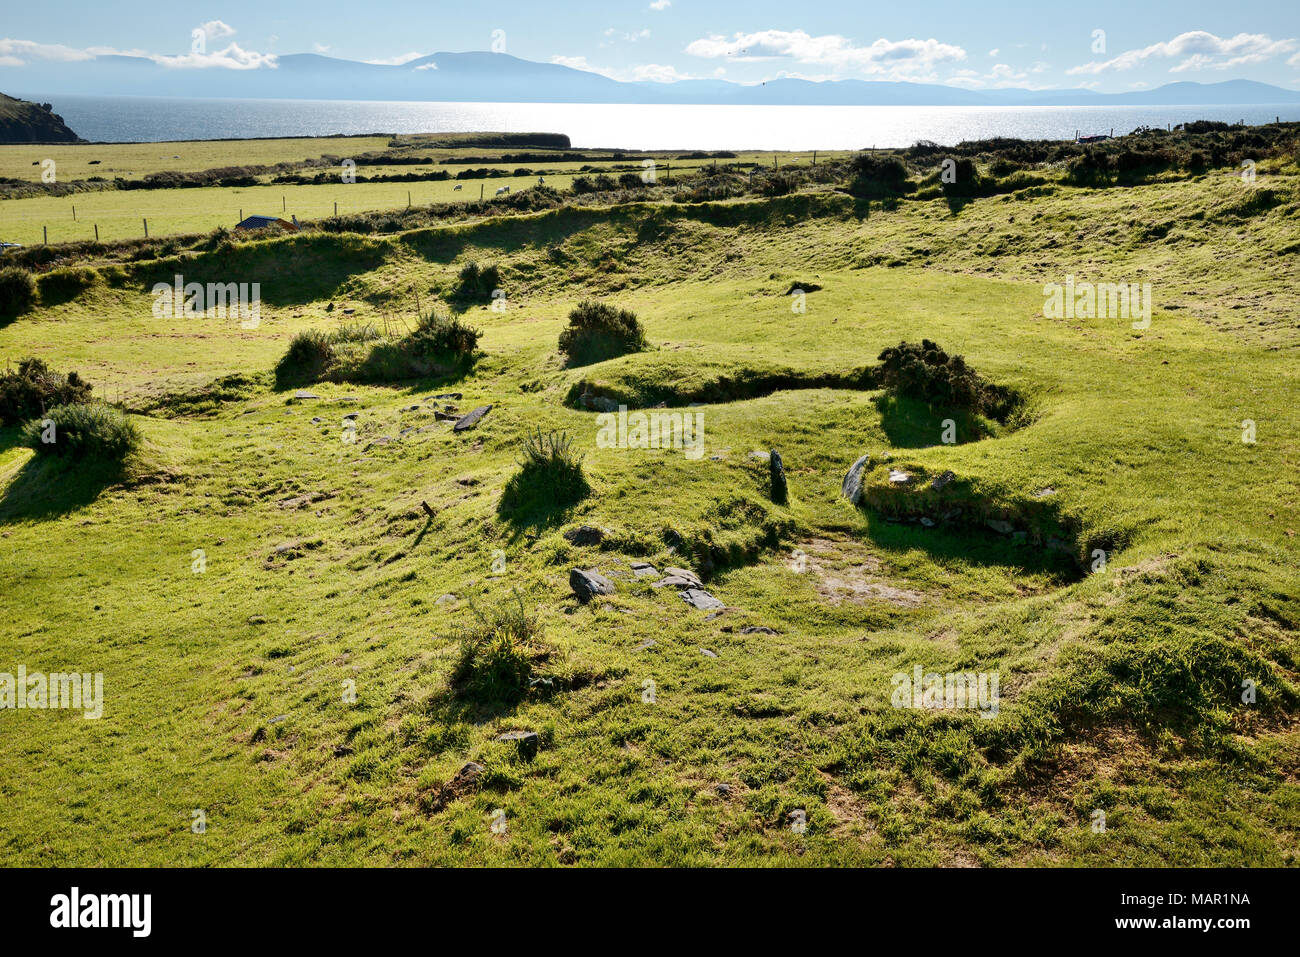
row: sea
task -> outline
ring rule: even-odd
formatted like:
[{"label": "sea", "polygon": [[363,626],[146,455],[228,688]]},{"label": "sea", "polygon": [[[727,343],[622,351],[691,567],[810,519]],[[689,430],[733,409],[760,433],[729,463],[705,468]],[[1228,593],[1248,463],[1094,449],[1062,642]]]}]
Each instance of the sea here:
[{"label": "sea", "polygon": [[638,150],[801,150],[903,147],[924,139],[944,145],[996,136],[1063,141],[1079,134],[1124,134],[1142,127],[1163,127],[1200,119],[1256,124],[1281,120],[1300,121],[1300,104],[1259,105],[1097,106],[819,106],[512,103],[169,98],[165,97],[44,95],[34,92],[17,94],[25,99],[50,103],[81,138],[98,142],[142,142],[203,139],[486,131],[565,133],[575,148],[624,148]]}]

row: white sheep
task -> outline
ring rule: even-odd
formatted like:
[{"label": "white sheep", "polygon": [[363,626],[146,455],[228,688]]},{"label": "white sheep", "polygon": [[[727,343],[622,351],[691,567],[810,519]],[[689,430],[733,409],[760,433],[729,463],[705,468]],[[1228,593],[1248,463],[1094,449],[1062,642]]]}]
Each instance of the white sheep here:
[{"label": "white sheep", "polygon": [[498,188],[496,191],[496,195],[500,195],[511,192],[509,185]]}]

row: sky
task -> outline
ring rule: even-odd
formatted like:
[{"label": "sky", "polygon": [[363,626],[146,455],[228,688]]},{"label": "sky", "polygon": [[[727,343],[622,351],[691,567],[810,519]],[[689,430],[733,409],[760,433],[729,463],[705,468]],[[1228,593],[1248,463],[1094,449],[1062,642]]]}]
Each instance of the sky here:
[{"label": "sky", "polygon": [[345,59],[398,63],[429,53],[492,49],[530,60],[559,63],[625,80],[721,79],[749,83],[790,75],[810,79],[906,80],[976,89],[1084,87],[1101,92],[1129,92],[1182,80],[1209,82],[1245,78],[1300,90],[1300,0],[1175,0],[1092,0],[1088,3],[956,0],[878,3],[867,0],[548,0],[478,0],[455,3],[403,0],[219,0],[211,3],[161,2],[157,0],[7,0],[0,28],[0,66],[16,66],[116,52],[146,55],[177,69],[272,69],[279,55],[313,52]]}]

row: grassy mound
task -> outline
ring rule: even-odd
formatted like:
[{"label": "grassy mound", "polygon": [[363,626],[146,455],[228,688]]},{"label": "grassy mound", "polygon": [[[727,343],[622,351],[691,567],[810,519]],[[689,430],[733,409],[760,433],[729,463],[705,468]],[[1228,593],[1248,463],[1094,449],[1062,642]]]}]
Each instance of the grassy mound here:
[{"label": "grassy mound", "polygon": [[459,656],[451,676],[451,689],[459,699],[480,704],[514,704],[527,695],[541,665],[553,654],[543,641],[543,630],[537,612],[527,608],[522,597],[516,591],[514,603],[504,602],[483,610],[470,603],[473,622],[460,628],[455,636],[459,646]]},{"label": "grassy mound", "polygon": [[282,388],[322,381],[367,383],[396,381],[432,375],[445,375],[465,370],[472,365],[481,332],[458,318],[431,312],[421,315],[414,330],[402,337],[386,337],[370,324],[345,325],[332,332],[306,330],[297,334],[275,368],[276,386]]},{"label": "grassy mound", "polygon": [[539,428],[536,433],[525,438],[519,470],[511,477],[504,490],[501,502],[502,513],[525,515],[547,514],[574,504],[589,494],[590,486],[583,472],[581,455],[575,451],[572,440],[563,433],[543,433]]}]

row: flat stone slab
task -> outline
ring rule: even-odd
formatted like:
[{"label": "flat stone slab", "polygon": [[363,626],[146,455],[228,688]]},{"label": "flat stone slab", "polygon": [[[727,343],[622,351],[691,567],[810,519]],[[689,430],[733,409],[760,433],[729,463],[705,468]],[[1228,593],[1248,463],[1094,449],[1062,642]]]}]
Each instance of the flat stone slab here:
[{"label": "flat stone slab", "polygon": [[303,390],[297,390],[295,394],[294,398],[299,400],[320,399],[320,396],[311,392]]},{"label": "flat stone slab", "polygon": [[912,475],[902,470],[896,469],[890,469],[888,480],[891,485],[905,485],[912,483]]},{"label": "flat stone slab", "polygon": [[492,409],[492,405],[488,405],[478,407],[460,419],[453,427],[453,431],[460,432],[474,427]]},{"label": "flat stone slab", "polygon": [[680,597],[688,604],[700,610],[711,610],[725,608],[725,604],[706,591],[696,588],[691,588],[679,592]]},{"label": "flat stone slab", "polygon": [[657,569],[649,563],[635,562],[630,565],[636,578],[651,577],[659,574]]},{"label": "flat stone slab", "polygon": [[702,583],[698,576],[692,571],[672,566],[667,566],[664,570],[665,575],[671,577],[680,578],[692,583],[692,587],[698,588],[702,587]]}]

